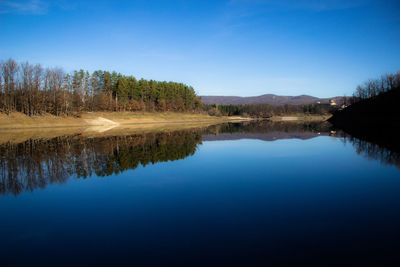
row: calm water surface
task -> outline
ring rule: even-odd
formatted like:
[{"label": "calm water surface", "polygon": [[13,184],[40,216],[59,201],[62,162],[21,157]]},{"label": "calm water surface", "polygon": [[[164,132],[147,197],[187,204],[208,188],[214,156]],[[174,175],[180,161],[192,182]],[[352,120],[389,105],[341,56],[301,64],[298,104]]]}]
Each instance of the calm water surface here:
[{"label": "calm water surface", "polygon": [[333,133],[329,125],[272,124],[265,122],[230,124],[198,129],[153,133],[97,137],[79,135],[58,137],[51,139],[32,139],[19,143],[8,142],[0,145],[0,266],[141,266],[240,265],[244,266],[304,264],[319,265],[375,265],[386,266],[399,264],[400,232],[400,158],[398,153],[351,137],[339,131]]}]

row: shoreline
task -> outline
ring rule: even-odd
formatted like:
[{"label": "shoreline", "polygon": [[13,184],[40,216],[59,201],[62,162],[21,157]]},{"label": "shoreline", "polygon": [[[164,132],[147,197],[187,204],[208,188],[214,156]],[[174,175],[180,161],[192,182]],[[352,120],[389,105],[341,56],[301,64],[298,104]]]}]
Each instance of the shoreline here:
[{"label": "shoreline", "polygon": [[288,116],[277,116],[267,119],[263,118],[249,118],[237,116],[225,116],[219,117],[202,114],[190,113],[158,113],[110,112],[95,112],[93,113],[83,113],[80,118],[74,117],[59,117],[48,115],[30,117],[20,113],[13,113],[9,116],[5,114],[0,114],[0,145],[8,142],[15,143],[30,139],[52,138],[60,136],[77,134],[87,136],[96,136],[130,134],[139,133],[161,131],[166,131],[205,127],[213,125],[231,122],[241,122],[263,120],[272,122],[289,123],[302,123],[322,121],[326,121],[326,116],[299,116],[299,114],[295,114]]},{"label": "shoreline", "polygon": [[84,128],[98,126],[118,127],[129,126],[175,124],[212,123],[219,123],[235,121],[249,121],[254,119],[241,117],[217,117],[204,114],[194,113],[177,113],[173,112],[165,113],[154,113],[148,112],[144,113],[128,112],[101,112],[85,113],[78,117],[59,117],[46,114],[47,115],[34,116],[30,117],[21,113],[14,112],[9,115],[4,114],[0,114],[0,130],[42,129],[65,128]]},{"label": "shoreline", "polygon": [[[21,114],[13,114],[9,118],[8,115],[0,114],[0,145],[7,142],[18,143],[30,139],[52,138],[67,135],[101,136],[114,135],[125,135],[148,132],[179,130],[206,127],[217,124],[232,122],[243,122],[253,120],[249,118],[233,117],[214,117],[202,114],[195,114],[175,113],[171,114],[149,113],[141,113],[131,114],[125,113],[121,114],[115,113],[97,113],[85,114],[80,118],[72,118],[70,117],[60,118],[53,116],[43,116],[31,117]],[[98,120],[101,114],[103,120]]]}]

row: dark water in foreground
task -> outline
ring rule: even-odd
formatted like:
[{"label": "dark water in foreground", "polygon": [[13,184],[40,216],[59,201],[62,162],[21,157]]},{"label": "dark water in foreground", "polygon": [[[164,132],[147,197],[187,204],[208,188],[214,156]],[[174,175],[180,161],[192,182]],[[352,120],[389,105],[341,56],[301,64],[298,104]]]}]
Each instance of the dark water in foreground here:
[{"label": "dark water in foreground", "polygon": [[49,140],[39,139],[0,145],[0,266],[102,266],[152,266],[291,265],[398,265],[400,256],[400,158],[398,153],[332,130],[329,125],[270,124],[265,122],[220,125],[201,129],[105,137],[65,136]]}]

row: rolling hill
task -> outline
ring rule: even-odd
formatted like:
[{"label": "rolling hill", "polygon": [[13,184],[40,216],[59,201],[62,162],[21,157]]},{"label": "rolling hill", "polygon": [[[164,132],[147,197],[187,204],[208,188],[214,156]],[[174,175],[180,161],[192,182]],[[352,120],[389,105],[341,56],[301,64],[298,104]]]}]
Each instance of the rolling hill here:
[{"label": "rolling hill", "polygon": [[282,96],[271,94],[265,94],[260,96],[245,97],[233,96],[201,96],[202,102],[206,104],[232,104],[236,105],[255,104],[269,104],[273,105],[292,104],[294,105],[299,104],[314,104],[318,102],[322,104],[328,104],[330,99],[335,99],[336,103],[340,102],[342,97],[324,98],[319,98],[307,95],[291,96]]}]

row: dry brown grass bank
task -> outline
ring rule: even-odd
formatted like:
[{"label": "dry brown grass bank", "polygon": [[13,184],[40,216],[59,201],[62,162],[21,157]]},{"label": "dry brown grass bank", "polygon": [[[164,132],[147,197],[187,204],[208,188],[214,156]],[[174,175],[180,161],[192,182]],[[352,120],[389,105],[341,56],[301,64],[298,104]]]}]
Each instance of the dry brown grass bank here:
[{"label": "dry brown grass bank", "polygon": [[124,112],[102,112],[84,113],[79,117],[60,117],[49,115],[34,116],[30,117],[18,112],[15,112],[8,115],[0,113],[0,129],[16,129],[39,128],[73,127],[101,126],[108,125],[146,124],[184,123],[205,122],[219,122],[235,120],[239,120],[242,118],[236,117],[216,117],[203,114],[189,113],[176,113],[172,112],[166,113],[154,113]]}]

